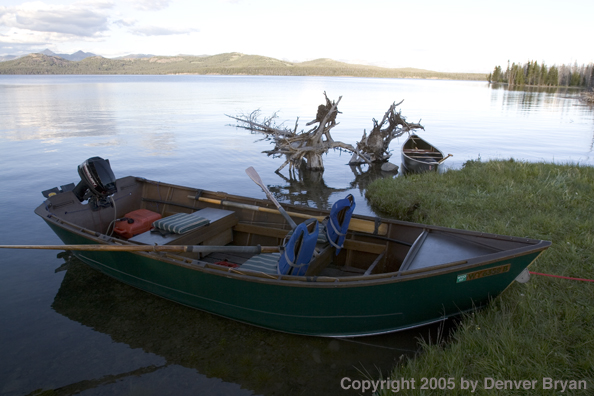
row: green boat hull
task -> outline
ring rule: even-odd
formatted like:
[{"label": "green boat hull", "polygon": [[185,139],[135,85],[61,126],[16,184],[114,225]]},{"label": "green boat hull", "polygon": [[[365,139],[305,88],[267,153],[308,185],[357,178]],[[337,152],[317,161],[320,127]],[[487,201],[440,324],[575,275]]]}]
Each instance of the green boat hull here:
[{"label": "green boat hull", "polygon": [[[387,333],[432,323],[482,306],[505,290],[524,269],[539,255],[543,248],[498,260],[488,261],[471,268],[462,264],[436,270],[430,277],[425,274],[394,275],[389,277],[370,277],[370,280],[345,282],[320,282],[313,278],[306,281],[280,281],[206,269],[199,270],[170,262],[167,257],[156,253],[107,252],[76,252],[76,256],[90,266],[122,282],[172,301],[231,319],[270,329],[289,333],[314,336],[347,337]],[[69,229],[50,219],[43,218],[65,244],[79,244],[98,243],[95,239]]]}]

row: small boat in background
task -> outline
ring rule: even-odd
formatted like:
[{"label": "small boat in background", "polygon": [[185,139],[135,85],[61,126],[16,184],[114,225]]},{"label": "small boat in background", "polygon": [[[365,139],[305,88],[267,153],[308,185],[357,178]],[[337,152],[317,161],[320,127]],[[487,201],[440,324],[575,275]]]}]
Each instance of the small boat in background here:
[{"label": "small boat in background", "polygon": [[408,173],[420,173],[428,171],[436,171],[441,163],[446,159],[452,155],[450,153],[445,158],[443,153],[434,146],[418,136],[419,135],[411,134],[402,147],[402,162],[403,170]]}]

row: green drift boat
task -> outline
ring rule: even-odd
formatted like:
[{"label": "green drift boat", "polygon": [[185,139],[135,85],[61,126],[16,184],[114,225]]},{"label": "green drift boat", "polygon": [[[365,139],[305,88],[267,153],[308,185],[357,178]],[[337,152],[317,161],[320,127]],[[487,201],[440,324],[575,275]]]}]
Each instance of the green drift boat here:
[{"label": "green drift boat", "polygon": [[[546,241],[496,235],[355,215],[350,220],[342,214],[342,229],[337,230],[338,240],[333,242],[324,237],[335,213],[302,206],[285,205],[286,214],[298,225],[292,235],[320,221],[312,253],[305,266],[281,271],[278,257],[295,248],[294,260],[298,262],[298,251],[293,245],[280,253],[259,253],[267,250],[274,251],[287,242],[291,225],[271,201],[238,196],[163,183],[130,176],[116,180],[107,161],[94,157],[79,166],[81,183],[43,192],[48,199],[35,210],[66,245],[85,245],[76,250],[76,246],[59,246],[70,250],[86,264],[122,282],[170,300],[231,319],[278,331],[313,336],[346,337],[370,335],[398,331],[435,322],[482,306],[505,290],[551,243]],[[180,232],[156,232],[137,219],[130,221],[134,213],[153,215],[163,220],[200,218],[199,225]],[[307,244],[303,238],[294,246]]]}]

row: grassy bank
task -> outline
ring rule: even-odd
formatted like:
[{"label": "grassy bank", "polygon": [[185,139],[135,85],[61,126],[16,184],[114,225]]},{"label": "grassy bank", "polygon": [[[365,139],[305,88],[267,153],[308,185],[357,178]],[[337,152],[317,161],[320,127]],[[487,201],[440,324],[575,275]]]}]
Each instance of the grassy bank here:
[{"label": "grassy bank", "polygon": [[[461,379],[479,381],[475,394],[559,394],[562,385],[558,383],[557,391],[543,389],[543,378],[568,381],[587,380],[588,390],[569,391],[569,381],[564,394],[586,395],[594,393],[594,283],[534,276],[527,284],[515,283],[484,310],[464,318],[450,341],[441,345],[425,345],[421,354],[395,368],[390,378],[415,378],[417,387],[405,394],[427,395],[431,394],[468,395],[472,391],[461,388]],[[374,208],[395,218],[450,227],[550,240],[554,244],[529,268],[533,271],[572,277],[594,279],[594,167],[516,162],[512,161],[470,161],[460,170],[439,174],[435,173],[375,181],[368,189],[367,196]],[[485,377],[500,380],[536,380],[535,388],[503,391],[484,389]],[[443,390],[420,390],[420,380],[424,378],[454,378],[455,389]]]}]

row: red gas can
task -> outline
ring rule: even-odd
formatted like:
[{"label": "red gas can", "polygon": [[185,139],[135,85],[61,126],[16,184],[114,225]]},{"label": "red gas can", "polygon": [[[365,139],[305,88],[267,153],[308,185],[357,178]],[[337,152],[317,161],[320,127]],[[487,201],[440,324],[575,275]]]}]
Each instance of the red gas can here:
[{"label": "red gas can", "polygon": [[114,232],[124,238],[130,238],[134,236],[150,230],[153,222],[161,218],[161,214],[144,209],[139,209],[134,211],[130,212],[125,215],[126,220],[116,222],[114,228]]}]

